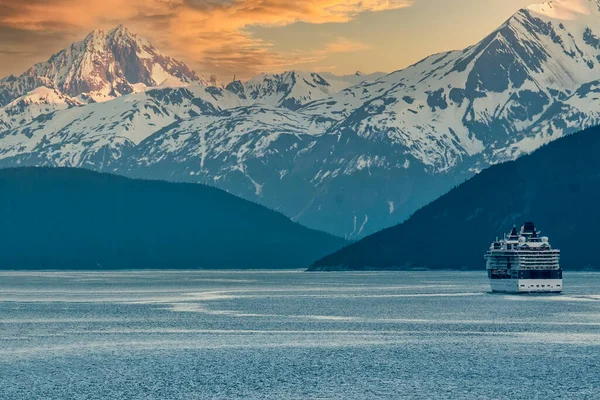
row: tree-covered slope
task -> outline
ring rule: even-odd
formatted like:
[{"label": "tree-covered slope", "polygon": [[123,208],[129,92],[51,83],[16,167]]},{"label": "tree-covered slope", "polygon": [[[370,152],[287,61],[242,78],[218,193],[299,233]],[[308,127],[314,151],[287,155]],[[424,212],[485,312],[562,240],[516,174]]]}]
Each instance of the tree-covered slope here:
[{"label": "tree-covered slope", "polygon": [[600,268],[600,255],[597,244],[600,239],[600,128],[596,127],[556,141],[520,159],[491,167],[420,210],[404,223],[372,235],[316,262],[311,270],[444,268],[457,269],[480,269],[485,267],[483,256],[492,240],[501,236],[515,225],[520,226],[525,221],[534,221],[543,234],[549,237],[552,245],[562,250],[561,265],[566,269]]},{"label": "tree-covered slope", "polygon": [[126,268],[298,268],[344,245],[344,240],[296,224],[281,214],[214,188],[196,184],[169,183],[158,181],[135,180],[78,169],[17,168],[0,170],[0,269],[103,269]]}]

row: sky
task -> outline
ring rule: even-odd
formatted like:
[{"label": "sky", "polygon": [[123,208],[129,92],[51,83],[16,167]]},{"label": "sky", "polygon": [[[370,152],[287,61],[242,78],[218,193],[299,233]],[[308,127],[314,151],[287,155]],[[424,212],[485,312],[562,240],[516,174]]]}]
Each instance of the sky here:
[{"label": "sky", "polygon": [[391,72],[406,67],[429,55],[443,51],[461,49],[476,43],[495,29],[519,9],[537,1],[533,0],[100,0],[0,0],[0,76],[19,75],[35,63],[45,61],[54,53],[83,38],[93,29],[109,29],[122,23],[132,31],[148,39],[164,53],[185,61],[201,75],[216,73],[223,81],[234,74],[243,79],[262,72],[279,72],[287,70],[328,71],[337,74],[384,72]]}]

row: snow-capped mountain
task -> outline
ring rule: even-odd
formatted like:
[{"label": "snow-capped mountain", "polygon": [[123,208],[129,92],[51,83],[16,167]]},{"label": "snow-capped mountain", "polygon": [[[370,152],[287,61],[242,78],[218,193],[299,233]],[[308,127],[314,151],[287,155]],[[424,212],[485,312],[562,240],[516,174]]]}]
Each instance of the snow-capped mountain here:
[{"label": "snow-capped mountain", "polygon": [[[8,121],[0,131],[0,165],[58,165],[81,166],[138,177],[149,177],[210,184],[278,210],[304,224],[350,238],[360,237],[401,221],[423,205],[489,165],[519,157],[552,140],[600,122],[600,2],[596,0],[557,0],[520,10],[515,15],[479,43],[464,50],[433,55],[412,66],[371,81],[356,74],[354,87],[351,78],[291,71],[283,74],[263,74],[247,82],[234,81],[223,88],[209,87],[195,81],[192,74],[169,87],[135,89],[129,94],[116,90],[117,97],[104,103],[82,104],[87,98],[60,85],[40,84],[65,94],[64,101],[51,101],[21,118],[6,119],[8,106],[1,110],[0,121]],[[153,78],[145,86],[160,84]],[[8,78],[2,82],[16,82],[19,78]]]},{"label": "snow-capped mountain", "polygon": [[203,81],[183,63],[161,53],[146,40],[132,33],[122,25],[109,31],[97,30],[89,34],[86,38],[55,54],[47,61],[36,65],[18,77],[11,76],[0,81],[0,105],[4,105],[36,88],[43,86],[57,90],[71,97],[77,97],[86,102],[109,100],[122,95],[143,91],[147,87],[164,86],[176,86]]},{"label": "snow-capped mountain", "polygon": [[[517,157],[551,139],[546,136],[561,134],[562,130],[546,126],[557,108],[574,108],[583,94],[583,106],[593,110],[587,95],[595,80],[600,79],[600,15],[597,1],[564,0],[547,3],[522,10],[478,44],[463,51],[456,51],[434,55],[404,70],[396,72],[374,82],[359,85],[341,92],[332,98],[309,105],[304,112],[332,117],[343,116],[343,121],[335,129],[348,129],[363,137],[381,137],[403,146],[424,164],[439,172],[453,168],[471,156],[481,155],[483,165]],[[573,129],[581,129],[581,120],[571,124]],[[585,114],[590,123],[594,123],[596,117]],[[538,132],[532,144],[532,130]],[[562,8],[570,12],[559,12]]]},{"label": "snow-capped mountain", "polygon": [[316,73],[311,73],[295,71],[290,71],[280,74],[262,74],[255,77],[244,83],[244,93],[247,98],[255,103],[271,105],[284,107],[293,110],[297,110],[304,105],[312,101],[327,98],[334,94],[335,91],[328,81]]}]

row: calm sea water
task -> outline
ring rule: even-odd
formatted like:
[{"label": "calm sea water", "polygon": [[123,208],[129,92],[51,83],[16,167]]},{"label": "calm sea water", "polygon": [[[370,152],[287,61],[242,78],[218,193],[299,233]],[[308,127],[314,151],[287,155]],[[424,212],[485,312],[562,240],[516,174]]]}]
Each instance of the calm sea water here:
[{"label": "calm sea water", "polygon": [[600,273],[566,273],[564,295],[513,296],[489,294],[485,273],[442,272],[364,273],[240,272],[177,272],[0,272],[0,399],[8,399],[361,399],[378,398],[403,399],[600,399]]}]

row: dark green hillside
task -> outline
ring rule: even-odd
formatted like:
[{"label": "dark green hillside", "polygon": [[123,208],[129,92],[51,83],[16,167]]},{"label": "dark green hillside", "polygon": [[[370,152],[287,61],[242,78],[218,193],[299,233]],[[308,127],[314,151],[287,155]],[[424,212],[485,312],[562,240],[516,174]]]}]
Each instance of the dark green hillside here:
[{"label": "dark green hillside", "polygon": [[280,214],[216,189],[201,185],[136,180],[79,169],[16,168],[0,170],[0,269],[105,269],[128,268],[295,268],[304,267],[313,260],[339,248],[345,244],[344,240],[296,224]]},{"label": "dark green hillside", "polygon": [[409,268],[452,269],[481,269],[485,267],[483,255],[494,238],[502,235],[515,225],[520,226],[525,221],[534,221],[543,234],[550,237],[551,245],[562,249],[562,266],[566,269],[600,269],[600,255],[598,251],[600,236],[600,128],[596,127],[558,140],[529,155],[515,161],[491,167],[417,212],[406,222],[368,237],[316,262],[310,270],[363,269],[405,269]]}]

